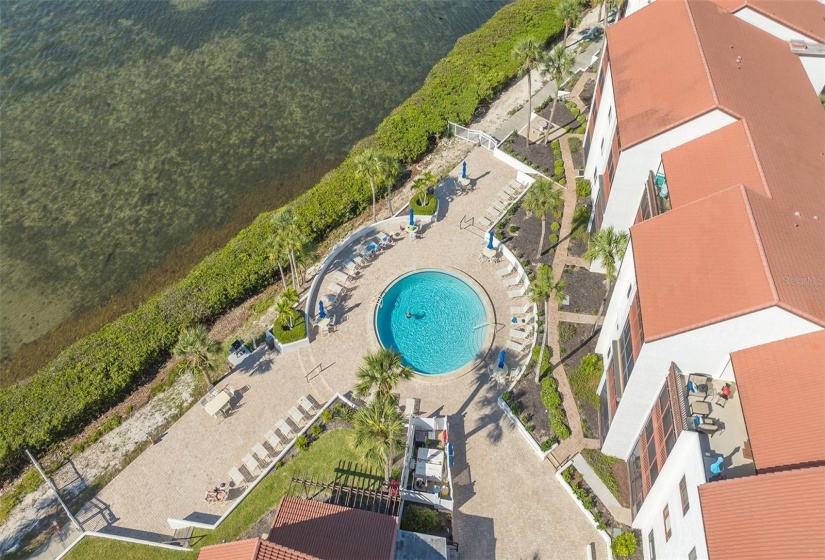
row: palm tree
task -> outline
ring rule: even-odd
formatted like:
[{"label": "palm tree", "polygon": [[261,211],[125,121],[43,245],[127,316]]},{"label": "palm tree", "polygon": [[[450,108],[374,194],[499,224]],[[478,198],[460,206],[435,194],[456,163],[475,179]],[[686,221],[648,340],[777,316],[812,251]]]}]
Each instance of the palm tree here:
[{"label": "palm tree", "polygon": [[301,254],[305,252],[307,244],[306,237],[296,222],[295,217],[291,210],[285,210],[278,216],[274,222],[277,228],[276,234],[283,249],[287,255],[289,260],[293,283],[293,287],[296,291],[299,285],[298,278],[298,260]]},{"label": "palm tree", "polygon": [[393,399],[391,392],[400,381],[412,378],[413,374],[411,369],[403,365],[401,354],[393,349],[384,348],[364,356],[364,363],[356,373],[356,395],[366,397],[374,390],[377,399],[389,401]]},{"label": "palm tree", "polygon": [[417,202],[419,206],[426,206],[429,200],[427,191],[431,187],[435,187],[440,178],[430,171],[426,171],[413,181],[412,190],[418,195]]},{"label": "palm tree", "polygon": [[550,125],[545,130],[544,143],[547,143],[558,101],[563,82],[571,71],[574,63],[574,58],[572,54],[564,48],[564,45],[558,45],[544,58],[542,72],[550,75],[557,85],[557,92],[554,98],[550,116]]},{"label": "palm tree", "polygon": [[392,202],[391,198],[392,188],[399,173],[401,168],[399,161],[389,155],[380,155],[381,167],[381,175],[379,176],[380,182],[385,183],[387,190],[387,202],[388,210],[390,217],[394,214],[392,206]]},{"label": "palm tree", "polygon": [[564,38],[562,43],[566,48],[570,28],[578,25],[581,19],[582,8],[579,0],[560,0],[556,6],[556,15],[564,21],[565,27]]},{"label": "palm tree", "polygon": [[172,351],[173,355],[182,359],[186,370],[194,376],[202,375],[208,384],[212,383],[210,373],[216,369],[216,365],[213,359],[213,354],[217,353],[218,343],[208,338],[206,327],[202,325],[187,327],[183,329]]},{"label": "palm tree", "polygon": [[285,319],[288,323],[290,329],[294,328],[294,320],[298,318],[299,314],[297,310],[293,307],[297,303],[299,299],[298,293],[292,288],[287,288],[282,293],[276,305],[276,311],[278,311],[281,322]]},{"label": "palm tree", "polygon": [[597,319],[593,327],[594,333],[603,313],[612,282],[615,281],[618,268],[625,254],[628,242],[628,234],[624,231],[617,232],[611,226],[597,232],[592,238],[589,246],[583,257],[590,262],[599,261],[606,271],[606,288],[605,297],[602,301]]},{"label": "palm tree", "polygon": [[[284,246],[283,242],[277,232],[268,236],[265,242],[265,246],[270,260],[276,263],[279,269],[283,286],[286,288],[286,283],[284,270],[282,264],[282,260],[287,259],[288,261],[288,252]],[[273,219],[273,226],[276,222]]]},{"label": "palm tree", "polygon": [[373,223],[377,221],[376,206],[376,179],[379,179],[383,174],[381,157],[378,153],[370,148],[367,148],[355,157],[354,161],[357,169],[357,173],[360,177],[368,179],[372,192]]},{"label": "palm tree", "polygon": [[391,472],[391,467],[399,450],[403,448],[405,441],[405,433],[404,420],[394,403],[379,399],[374,399],[370,404],[359,409],[356,413],[353,420],[354,430],[354,444],[356,448],[364,450],[365,459],[377,461],[383,466],[385,473],[385,483],[389,483]]},{"label": "palm tree", "polygon": [[539,241],[538,252],[536,258],[537,260],[541,257],[546,229],[546,216],[551,213],[556,214],[559,208],[563,206],[563,196],[561,190],[553,186],[551,182],[543,178],[537,178],[525,196],[523,202],[523,206],[528,215],[534,215],[541,219],[541,235]]},{"label": "palm tree", "polygon": [[564,298],[566,284],[563,279],[555,280],[553,274],[551,267],[545,264],[541,264],[538,268],[535,277],[531,283],[529,292],[530,298],[533,303],[544,305],[544,311],[545,325],[543,337],[539,341],[540,345],[540,351],[538,361],[536,367],[535,382],[539,384],[541,373],[541,366],[545,349],[549,322],[549,307],[548,303],[551,297],[560,303]]},{"label": "palm tree", "polygon": [[535,65],[542,59],[544,55],[541,44],[531,37],[527,37],[520,40],[516,43],[512,52],[512,57],[519,61],[520,67],[518,73],[519,77],[526,74],[527,79],[528,99],[528,107],[526,137],[526,146],[529,146],[530,136],[530,125],[532,117],[532,101],[531,78],[530,72],[534,69]]}]

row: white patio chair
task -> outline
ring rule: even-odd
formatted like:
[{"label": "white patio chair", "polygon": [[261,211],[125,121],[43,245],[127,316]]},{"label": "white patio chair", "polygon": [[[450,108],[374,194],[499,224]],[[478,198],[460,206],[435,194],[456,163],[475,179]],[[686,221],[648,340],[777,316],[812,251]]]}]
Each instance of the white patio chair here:
[{"label": "white patio chair", "polygon": [[354,261],[350,260],[348,260],[343,265],[345,269],[350,276],[354,276],[357,275],[358,271],[357,267]]},{"label": "white patio chair", "polygon": [[213,398],[217,396],[219,392],[217,390],[214,386],[215,385],[209,385],[207,389],[207,393]]},{"label": "white patio chair", "polygon": [[298,400],[299,405],[306,413],[311,415],[314,409],[315,409],[315,405],[305,396],[301,396]]},{"label": "white patio chair", "polygon": [[271,461],[271,457],[265,447],[261,443],[257,443],[253,445],[252,449],[254,453],[259,459],[265,463],[269,463]]},{"label": "white patio chair", "polygon": [[532,307],[532,303],[528,303],[523,306],[519,307],[520,306],[514,306],[510,307],[510,313],[514,315],[523,315],[527,314],[531,311]]},{"label": "white patio chair", "polygon": [[270,430],[264,435],[267,441],[273,449],[276,452],[283,447],[283,443],[274,431]]},{"label": "white patio chair", "polygon": [[260,471],[260,466],[258,462],[253,458],[251,454],[248,454],[243,457],[242,461],[252,475],[253,475],[258,471]]},{"label": "white patio chair", "polygon": [[299,426],[303,425],[306,421],[304,415],[294,406],[289,409],[288,413],[291,419]]},{"label": "white patio chair", "polygon": [[478,218],[477,218],[484,228],[488,228],[492,225],[492,221],[488,218],[486,216],[482,216]]},{"label": "white patio chair", "polygon": [[333,272],[333,276],[338,280],[344,282],[348,282],[352,279],[351,278],[348,274],[340,270],[337,270]]},{"label": "white patio chair", "polygon": [[521,375],[523,371],[524,371],[526,366],[521,365],[515,368],[511,368],[509,374],[510,378],[515,378]]},{"label": "white patio chair", "polygon": [[515,299],[521,297],[525,295],[527,291],[527,286],[523,285],[522,285],[520,289],[516,290],[507,291],[508,297]]},{"label": "white patio chair", "polygon": [[329,286],[329,292],[330,292],[336,296],[338,296],[342,294],[345,290],[345,288],[334,282]]},{"label": "white patio chair", "polygon": [[515,286],[522,282],[524,275],[523,273],[519,273],[518,275],[510,279],[503,282],[505,288],[507,288]]},{"label": "white patio chair", "polygon": [[507,348],[514,351],[518,353],[524,353],[526,346],[515,341],[509,340],[506,345]]},{"label": "white patio chair", "polygon": [[285,437],[288,440],[292,434],[292,428],[282,419],[277,422],[276,427]]},{"label": "white patio chair", "polygon": [[355,263],[357,267],[362,268],[368,263],[361,257],[356,255],[353,255],[350,260]]},{"label": "white patio chair", "polygon": [[228,472],[229,476],[233,483],[237,486],[241,486],[246,485],[247,482],[244,476],[237,467],[232,467]]},{"label": "white patio chair", "polygon": [[502,269],[500,269],[496,272],[497,276],[502,277],[502,278],[508,275],[515,270],[515,264],[516,263],[510,262],[508,266]]},{"label": "white patio chair", "polygon": [[509,337],[512,339],[524,341],[532,337],[532,333],[530,330],[526,331],[515,329],[510,329]]},{"label": "white patio chair", "polygon": [[498,219],[499,216],[501,212],[495,208],[491,206],[486,211],[486,213],[496,219]]},{"label": "white patio chair", "polygon": [[200,405],[203,407],[205,407],[208,403],[210,400],[208,397],[204,396],[200,401]]}]

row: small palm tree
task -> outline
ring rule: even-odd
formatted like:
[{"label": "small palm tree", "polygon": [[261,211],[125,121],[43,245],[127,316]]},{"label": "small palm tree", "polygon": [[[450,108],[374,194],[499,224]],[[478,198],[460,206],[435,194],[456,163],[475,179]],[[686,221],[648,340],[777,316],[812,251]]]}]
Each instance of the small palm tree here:
[{"label": "small palm tree", "polygon": [[359,409],[356,413],[353,420],[354,428],[354,444],[356,448],[363,450],[366,459],[379,462],[385,470],[385,483],[389,483],[391,472],[391,468],[399,451],[403,448],[405,441],[405,433],[404,420],[394,403],[379,399],[374,399],[370,404]]},{"label": "small palm tree", "polygon": [[413,375],[412,369],[402,364],[402,355],[393,349],[384,348],[364,356],[364,363],[356,373],[356,394],[364,398],[374,391],[376,399],[389,401],[393,399],[391,392],[400,381],[410,379]]},{"label": "small palm tree", "polygon": [[564,205],[563,196],[561,190],[553,186],[551,182],[543,178],[537,178],[525,196],[523,201],[523,205],[528,215],[534,215],[541,219],[541,233],[538,250],[536,258],[537,260],[541,257],[546,229],[546,218],[548,214],[557,214],[559,209]]},{"label": "small palm tree", "polygon": [[392,188],[400,171],[401,167],[398,160],[389,155],[380,155],[381,167],[381,173],[379,176],[379,182],[385,184],[387,191],[387,204],[388,210],[390,217],[394,214],[392,206],[392,197],[391,199]]},{"label": "small palm tree", "polygon": [[287,288],[282,293],[276,305],[276,309],[282,322],[286,320],[291,330],[294,326],[294,321],[299,317],[299,313],[293,306],[300,300],[297,291],[292,288]]},{"label": "small palm tree", "polygon": [[213,358],[218,349],[218,344],[208,338],[206,326],[198,325],[193,327],[187,327],[182,330],[172,352],[174,356],[182,359],[186,370],[196,377],[202,375],[208,384],[212,383],[210,373],[217,368]]},{"label": "small palm tree", "polygon": [[579,0],[559,0],[556,6],[556,15],[564,21],[565,26],[564,37],[562,45],[566,47],[570,28],[576,26],[580,22],[582,13],[582,7]]},{"label": "small palm tree", "polygon": [[564,48],[564,45],[560,45],[555,48],[544,58],[542,70],[544,74],[549,74],[556,83],[557,87],[557,92],[554,98],[550,116],[550,126],[545,129],[544,144],[548,141],[550,129],[552,125],[559,97],[563,82],[571,72],[574,62],[574,58],[572,54]]},{"label": "small palm tree", "polygon": [[277,232],[268,236],[265,242],[265,245],[269,259],[276,263],[279,269],[283,286],[286,287],[285,273],[283,268],[282,261],[289,259],[288,252],[283,242]]},{"label": "small palm tree", "polygon": [[618,268],[626,252],[628,241],[628,234],[624,231],[617,232],[611,226],[597,232],[592,238],[589,247],[582,257],[590,262],[599,261],[606,271],[606,288],[605,297],[602,301],[596,323],[594,323],[593,332],[601,319],[610,290],[612,282],[615,281]]},{"label": "small palm tree", "polygon": [[285,252],[289,260],[293,284],[293,288],[297,290],[299,285],[298,276],[298,261],[300,257],[306,250],[308,243],[307,239],[305,235],[298,225],[292,210],[285,210],[277,216],[273,222],[275,228],[278,241],[281,250]]},{"label": "small palm tree", "polygon": [[440,178],[430,171],[426,171],[413,181],[412,189],[417,195],[417,202],[419,206],[426,206],[429,201],[428,189],[437,185]]},{"label": "small palm tree", "polygon": [[519,77],[526,75],[527,79],[528,99],[528,107],[526,137],[526,146],[529,146],[530,138],[530,126],[532,115],[532,100],[531,77],[530,73],[542,59],[544,55],[541,44],[531,37],[520,39],[516,44],[512,52],[512,57],[518,61],[520,65],[518,73]]},{"label": "small palm tree", "polygon": [[372,191],[373,222],[377,222],[376,203],[376,182],[383,174],[383,164],[380,155],[371,148],[367,148],[355,157],[354,162],[359,176],[368,180]]},{"label": "small palm tree", "polygon": [[538,361],[536,365],[535,382],[539,384],[541,373],[541,366],[545,349],[549,320],[549,307],[548,303],[551,297],[560,302],[564,299],[566,284],[564,279],[554,280],[552,268],[545,264],[541,264],[538,268],[535,277],[531,283],[529,294],[532,302],[538,304],[543,304],[544,308],[545,326],[543,337],[539,341],[540,345],[540,351]]}]

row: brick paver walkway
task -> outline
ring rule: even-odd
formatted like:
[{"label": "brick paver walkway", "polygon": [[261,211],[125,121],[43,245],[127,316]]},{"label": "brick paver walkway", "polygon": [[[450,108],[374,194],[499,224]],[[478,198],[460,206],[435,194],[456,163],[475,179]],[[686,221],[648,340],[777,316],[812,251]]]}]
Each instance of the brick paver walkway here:
[{"label": "brick paver walkway", "polygon": [[[478,261],[484,241],[481,231],[458,227],[463,216],[481,215],[516,172],[479,147],[467,156],[468,174],[478,182],[474,192],[451,199],[440,198],[439,221],[427,226],[416,243],[403,239],[375,259],[332,312],[344,320],[331,336],[315,337],[309,347],[288,355],[276,355],[260,350],[222,383],[243,391],[234,413],[221,423],[212,419],[196,404],[156,443],[129,465],[87,505],[79,516],[85,528],[152,540],[164,540],[171,532],[166,521],[167,517],[213,522],[230,504],[208,504],[203,500],[206,490],[227,479],[227,473],[283,417],[299,396],[310,394],[322,403],[335,392],[347,393],[354,385],[354,373],[366,352],[379,348],[373,327],[374,299],[398,274],[423,267],[456,268],[471,277],[484,288],[496,313],[496,332],[488,357],[492,361],[507,338],[509,307],[520,302],[509,298],[496,271],[501,266]],[[498,393],[482,367],[461,377],[426,379],[419,377],[398,387],[402,397],[420,397],[424,414],[449,415],[456,458],[454,477],[456,488],[455,535],[463,558],[583,558],[586,545],[596,543],[597,558],[607,557],[603,540],[554,478],[552,464],[539,461],[494,404]],[[443,195],[460,171],[456,168],[439,192]],[[572,208],[566,212],[568,229]],[[320,294],[330,281],[324,278]]]}]

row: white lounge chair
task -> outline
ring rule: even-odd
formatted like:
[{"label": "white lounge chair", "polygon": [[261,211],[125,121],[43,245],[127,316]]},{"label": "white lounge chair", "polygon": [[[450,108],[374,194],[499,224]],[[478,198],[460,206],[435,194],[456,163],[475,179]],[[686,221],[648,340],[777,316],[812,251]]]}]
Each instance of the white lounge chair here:
[{"label": "white lounge chair", "polygon": [[523,184],[514,179],[509,181],[507,185],[509,186],[518,192],[519,192],[523,191],[526,185]]},{"label": "white lounge chair", "polygon": [[337,315],[332,315],[329,322],[325,325],[320,328],[320,333],[325,335],[329,335],[334,329],[335,324],[336,326],[336,321]]},{"label": "white lounge chair", "polygon": [[526,340],[532,337],[532,333],[530,330],[526,331],[515,329],[511,329],[509,334],[511,339],[520,340]]},{"label": "white lounge chair", "polygon": [[277,422],[276,426],[279,431],[288,439],[292,434],[292,428],[282,419]]},{"label": "white lounge chair", "polygon": [[505,288],[507,288],[515,286],[522,282],[524,275],[523,273],[519,273],[518,275],[510,279],[503,282]]},{"label": "white lounge chair", "polygon": [[359,268],[363,268],[367,263],[366,262],[362,257],[355,255],[353,255],[350,260],[356,264]]},{"label": "white lounge chair", "polygon": [[337,270],[333,272],[333,276],[338,280],[342,282],[348,282],[352,279],[351,278],[348,274],[340,270]]},{"label": "white lounge chair", "polygon": [[348,260],[343,265],[346,271],[351,277],[356,275],[358,274],[358,270],[357,266],[354,261],[350,260]]},{"label": "white lounge chair", "polygon": [[232,467],[228,472],[229,476],[233,483],[237,486],[241,486],[246,484],[246,479],[237,467]]},{"label": "white lounge chair", "polygon": [[315,409],[315,405],[305,396],[301,396],[298,400],[299,406],[308,414],[312,414],[313,410]]},{"label": "white lounge chair", "polygon": [[527,291],[527,287],[526,285],[522,285],[520,289],[508,291],[508,297],[512,298],[516,298],[521,297],[525,295]]},{"label": "white lounge chair", "polygon": [[515,264],[514,262],[510,262],[507,267],[498,270],[496,273],[499,277],[504,277],[510,274],[515,268]]},{"label": "white lounge chair", "polygon": [[510,307],[510,313],[514,315],[524,315],[530,313],[532,309],[533,305],[532,303],[528,303],[523,306],[519,307],[520,306],[514,306]]},{"label": "white lounge chair", "polygon": [[243,457],[242,461],[252,475],[253,475],[260,470],[260,466],[257,461],[253,458],[251,454],[248,454]]},{"label": "white lounge chair", "polygon": [[518,367],[510,369],[509,375],[511,378],[515,378],[521,375],[523,371],[524,371],[526,366],[523,366],[523,365]]},{"label": "white lounge chair", "polygon": [[252,449],[254,453],[259,459],[265,463],[272,461],[268,452],[261,443],[257,443],[253,445]]},{"label": "white lounge chair", "polygon": [[283,443],[274,431],[269,430],[265,435],[267,441],[273,449],[276,452],[283,447]]},{"label": "white lounge chair", "polygon": [[506,345],[507,348],[514,351],[519,353],[523,353],[525,351],[526,345],[518,343],[518,342],[511,340],[509,340]]},{"label": "white lounge chair", "polygon": [[342,292],[345,291],[345,288],[336,283],[333,282],[329,287],[329,292],[337,296],[341,295]]},{"label": "white lounge chair", "polygon": [[305,423],[305,419],[303,414],[294,406],[289,409],[288,413],[291,418],[296,424],[296,425],[300,426]]}]

